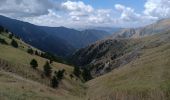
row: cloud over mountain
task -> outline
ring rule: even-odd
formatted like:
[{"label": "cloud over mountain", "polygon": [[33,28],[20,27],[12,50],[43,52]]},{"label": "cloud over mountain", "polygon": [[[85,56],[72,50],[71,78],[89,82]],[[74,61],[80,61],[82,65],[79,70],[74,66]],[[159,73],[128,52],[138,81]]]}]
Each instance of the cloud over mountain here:
[{"label": "cloud over mountain", "polygon": [[70,27],[99,26],[126,26],[124,27],[135,26],[144,25],[162,18],[170,17],[170,0],[148,0],[144,3],[143,7],[144,7],[143,11],[139,12],[135,12],[137,10],[132,7],[125,6],[124,4],[113,4],[113,8],[97,8],[93,6],[95,5],[91,5],[82,1],[72,0],[1,0],[0,9],[0,14],[3,15],[17,19],[33,23],[33,24],[51,26],[65,26]]}]

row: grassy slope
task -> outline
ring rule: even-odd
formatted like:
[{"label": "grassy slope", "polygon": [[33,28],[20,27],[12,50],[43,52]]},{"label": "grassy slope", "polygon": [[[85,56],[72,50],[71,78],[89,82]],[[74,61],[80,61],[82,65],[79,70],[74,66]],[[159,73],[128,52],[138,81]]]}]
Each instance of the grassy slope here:
[{"label": "grassy slope", "polygon": [[[1,61],[0,68],[3,68],[6,72],[10,72],[10,74],[15,74],[10,76],[5,74],[7,73],[0,73],[0,85],[0,95],[4,95],[0,97],[0,98],[8,100],[14,99],[13,100],[19,99],[21,94],[22,99],[23,98],[34,99],[34,100],[43,98],[46,99],[50,98],[55,100],[59,98],[65,99],[67,97],[71,99],[74,98],[74,100],[75,100],[74,96],[78,96],[76,97],[78,98],[84,95],[84,88],[85,88],[82,83],[78,80],[75,79],[77,78],[70,79],[69,75],[72,73],[73,69],[72,67],[67,65],[55,62],[52,64],[53,70],[65,69],[66,73],[64,79],[57,90],[44,89],[43,90],[44,87],[48,88],[47,85],[50,85],[49,81],[51,81],[47,78],[41,78],[41,73],[43,69],[43,66],[47,60],[38,56],[28,54],[26,51],[29,46],[30,45],[28,45],[21,41],[16,39],[17,40],[19,44],[19,48],[14,48],[9,45],[4,45],[0,44],[0,63]],[[37,60],[39,65],[37,70],[33,70],[30,66],[29,64],[31,60],[33,58]],[[40,83],[38,84],[30,84],[26,82],[28,81],[23,81],[13,77],[11,77],[15,75],[21,76],[26,80],[28,80],[32,81]],[[0,37],[4,39],[10,44],[11,40],[7,38],[7,34],[0,34]],[[42,88],[44,93],[39,92]],[[26,89],[22,89],[22,87],[28,88]],[[60,91],[59,93],[56,91]],[[10,85],[13,84],[15,85]],[[6,89],[9,88],[11,89]]]},{"label": "grassy slope", "polygon": [[90,81],[86,84],[90,87],[88,90],[87,97],[91,99],[102,100],[132,100],[169,100],[170,98],[170,32],[167,34],[160,34],[142,39],[143,42],[141,42],[140,46],[144,46],[142,50],[141,49],[141,54],[139,58],[133,61],[126,65],[116,69],[109,73],[105,75]]},{"label": "grassy slope", "polygon": [[68,91],[59,90],[55,90],[48,87],[44,85],[37,83],[33,81],[27,80],[19,76],[13,75],[15,74],[8,73],[1,71],[0,72],[0,99],[3,100],[62,100],[68,100],[68,98],[72,100],[78,100],[78,98],[66,93]]},{"label": "grassy slope", "polygon": [[[7,67],[5,64],[1,64],[0,68],[5,66],[6,70],[0,71],[0,99],[7,100],[15,100],[22,99],[33,100],[31,99],[38,100],[78,100],[82,99],[99,100],[114,100],[112,99],[121,100],[158,100],[169,99],[170,87],[170,43],[170,34],[159,34],[157,35],[141,39],[141,44],[139,44],[143,49],[139,52],[141,53],[140,57],[134,60],[128,64],[119,68],[114,70],[106,75],[102,76],[90,81],[86,85],[88,86],[88,90],[86,91],[86,87],[80,81],[76,81],[75,77],[72,81],[69,76],[73,69],[70,66],[58,63],[53,63],[53,69],[57,70],[60,69],[66,69],[66,74],[64,79],[57,90],[52,89],[47,86],[49,84],[48,79],[42,79],[40,75],[39,71],[42,71],[42,67],[47,60],[43,58],[36,56],[31,55],[25,52],[27,45],[22,43],[22,44],[25,48],[16,49],[10,46],[0,44],[0,61],[7,63]],[[33,58],[37,59],[39,66],[37,71],[33,70],[29,65],[29,61]],[[6,39],[10,44],[10,40],[3,35],[0,36]],[[87,92],[87,96],[85,93]]]}]

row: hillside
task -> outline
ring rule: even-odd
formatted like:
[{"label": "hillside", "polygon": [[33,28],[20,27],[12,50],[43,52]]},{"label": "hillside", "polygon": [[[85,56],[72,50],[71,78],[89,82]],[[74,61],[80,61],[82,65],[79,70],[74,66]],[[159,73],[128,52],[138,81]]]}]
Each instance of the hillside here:
[{"label": "hillside", "polygon": [[25,42],[35,47],[44,51],[49,52],[55,54],[59,56],[64,56],[68,55],[72,52],[74,51],[74,47],[72,46],[64,40],[60,38],[49,34],[42,30],[37,26],[29,23],[20,21],[18,20],[12,19],[2,16],[0,16],[0,25],[6,28],[11,32],[22,39]]},{"label": "hillside", "polygon": [[104,38],[110,35],[108,32],[100,30],[88,30],[78,31],[74,29],[71,29],[63,27],[39,27],[43,30],[51,35],[56,36],[54,37],[58,37],[62,39],[71,44],[74,48],[79,49],[83,47],[85,47],[96,41]]},{"label": "hillside", "polygon": [[[81,68],[89,67],[90,70],[91,68],[91,72],[94,77],[96,77],[109,72],[115,68],[120,66],[121,65],[125,64],[137,58],[139,54],[137,50],[141,48],[138,45],[138,43],[142,42],[138,39],[106,39],[97,42],[85,48],[78,50],[80,51],[75,52],[71,58],[71,61],[78,66],[83,67]],[[118,59],[119,58],[121,59]]]},{"label": "hillside", "polygon": [[[79,67],[86,67],[90,69],[94,79],[91,80],[83,84],[80,79],[73,75],[72,79],[69,75],[73,74],[73,67],[63,64],[56,62],[54,62],[51,64],[53,72],[60,70],[65,69],[64,79],[59,83],[59,87],[55,89],[50,87],[50,78],[42,76],[43,66],[48,59],[42,57],[38,55],[32,54],[27,53],[28,48],[32,48],[34,50],[42,53],[42,51],[35,48],[25,43],[17,37],[13,36],[11,40],[10,35],[12,33],[5,31],[0,33],[0,99],[5,100],[9,100],[24,99],[28,100],[32,99],[37,100],[57,100],[55,99],[64,100],[114,100],[112,99],[119,100],[169,100],[170,98],[169,90],[170,78],[169,79],[170,72],[169,68],[170,64],[170,31],[161,32],[161,33],[146,37],[141,38],[129,39],[107,39],[95,42],[91,45],[76,52],[72,59]],[[36,70],[30,67],[30,62],[34,57],[38,62],[38,67]],[[13,38],[18,44],[17,48],[10,46]]]},{"label": "hillside", "polygon": [[70,29],[65,27],[53,27],[39,26],[31,24],[27,22],[24,22],[6,17],[0,15],[0,25],[6,28],[14,34],[19,37],[25,42],[33,46],[46,52],[49,52],[54,54],[58,56],[65,57],[71,54],[77,49],[84,47],[98,40],[105,38],[105,37],[110,35],[108,32],[100,30],[92,30],[78,31],[74,29]]},{"label": "hillside", "polygon": [[[63,64],[56,62],[51,63],[53,73],[55,71],[56,71],[64,69],[65,71],[64,77],[62,81],[59,83],[59,87],[56,89],[51,88],[50,85],[51,79],[47,77],[43,76],[43,67],[47,60],[48,62],[49,60],[38,55],[31,54],[27,53],[28,48],[33,48],[31,49],[36,50],[39,52],[43,52],[27,44],[13,36],[13,40],[17,41],[18,45],[18,47],[16,48],[11,46],[10,44],[12,40],[9,38],[10,32],[9,33],[5,32],[0,32],[0,99],[3,100],[15,100],[22,99],[33,100],[31,99],[38,100],[55,100],[57,99],[68,100],[68,98],[71,100],[80,100],[78,99],[84,96],[85,87],[80,80],[73,75],[72,79],[70,76],[73,72],[73,67],[68,65]],[[36,59],[38,63],[38,68],[34,69],[30,66],[30,62],[32,59]],[[4,42],[1,41],[6,41]]]},{"label": "hillside", "polygon": [[[164,33],[140,39],[141,42],[138,45],[140,48],[138,57],[130,62],[124,65],[124,64],[117,68],[113,70],[109,73],[102,76],[94,79],[88,82],[87,83],[88,87],[87,97],[91,99],[92,100],[141,100],[169,100],[170,98],[170,94],[169,89],[170,85],[170,76],[169,78],[170,72],[170,31]],[[117,59],[121,59],[121,56],[120,58]]]},{"label": "hillside", "polygon": [[[109,72],[115,68],[126,64],[134,60],[140,56],[140,52],[143,47],[141,47],[145,44],[141,44],[142,42],[142,37],[152,36],[153,35],[167,32],[169,29],[170,24],[170,20],[168,19],[164,19],[150,25],[146,26],[142,28],[134,29],[124,29],[120,32],[114,34],[119,34],[119,35],[111,37],[106,38],[103,40],[98,41],[94,43],[93,44],[79,50],[72,55],[71,60],[74,64],[83,68],[88,67],[91,71],[92,75],[95,77],[102,75]],[[157,41],[155,41],[155,45],[157,45]],[[136,35],[140,32],[139,36]]]},{"label": "hillside", "polygon": [[163,31],[168,31],[170,27],[170,19],[166,18],[168,19],[163,19],[156,22],[152,24],[139,28],[129,28],[123,29],[119,32],[114,33],[110,38],[136,38],[148,36],[153,35],[159,33],[161,33]]}]

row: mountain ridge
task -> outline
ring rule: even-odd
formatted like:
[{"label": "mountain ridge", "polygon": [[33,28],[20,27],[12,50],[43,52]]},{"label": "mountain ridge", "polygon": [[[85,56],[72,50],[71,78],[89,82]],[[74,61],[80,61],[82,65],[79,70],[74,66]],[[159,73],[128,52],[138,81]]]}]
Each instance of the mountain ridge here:
[{"label": "mountain ridge", "polygon": [[[87,31],[78,31],[74,29],[70,29],[65,27],[47,27],[34,25],[27,22],[23,22],[18,20],[7,18],[9,17],[0,16],[0,25],[5,27],[19,37],[24,41],[44,51],[52,53],[58,56],[65,57],[69,55],[75,51],[75,50],[88,45],[92,43],[109,35],[107,32],[103,31],[88,31],[88,34]],[[100,34],[95,34],[96,32]]]}]

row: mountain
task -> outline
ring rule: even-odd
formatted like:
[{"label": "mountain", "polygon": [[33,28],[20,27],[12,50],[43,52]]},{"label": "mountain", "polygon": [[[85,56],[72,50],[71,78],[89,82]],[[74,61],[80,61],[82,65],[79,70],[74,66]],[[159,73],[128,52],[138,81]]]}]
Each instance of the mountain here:
[{"label": "mountain", "polygon": [[2,16],[0,16],[0,25],[5,27],[19,37],[24,41],[44,51],[52,53],[58,56],[64,57],[69,55],[75,51],[75,50],[86,46],[96,41],[104,38],[110,35],[110,34],[104,31],[94,30],[90,30],[78,31],[74,29],[70,29],[65,27],[50,27],[38,26],[25,22],[20,21],[18,20],[12,19]]},{"label": "mountain", "polygon": [[[170,31],[164,30],[158,33],[148,36],[137,38],[121,38],[113,39],[111,38],[98,41],[88,46],[81,49],[74,54],[71,60],[79,67],[74,67],[76,68],[81,67],[80,72],[81,76],[77,77],[74,73],[75,71],[73,66],[68,65],[60,63],[55,60],[51,62],[48,57],[49,55],[43,56],[44,52],[26,43],[20,39],[16,35],[12,36],[10,32],[0,27],[0,100],[17,100],[21,99],[26,100],[169,100],[170,98],[170,35]],[[50,87],[54,81],[52,76],[50,77],[44,75],[44,66],[47,61],[49,61],[52,68],[52,75],[59,75],[60,70],[64,70],[63,78],[60,80],[57,76],[58,88]],[[93,77],[93,79],[86,82],[82,79],[82,75],[87,75],[83,68],[89,68],[90,71]],[[29,64],[33,58],[38,62],[38,67],[35,69]],[[27,51],[32,47],[33,53]],[[15,40],[15,43],[11,42]]]},{"label": "mountain", "polygon": [[90,69],[92,75],[94,79],[90,80],[86,84],[88,88],[86,94],[86,98],[89,98],[91,100],[169,100],[170,98],[169,89],[170,85],[170,76],[169,78],[170,72],[170,31],[161,31],[163,32],[154,35],[140,38],[118,39],[108,39],[97,42],[85,48],[81,49],[75,53],[72,57],[73,62],[78,65],[77,66]]},{"label": "mountain", "polygon": [[117,32],[111,36],[113,37],[111,38],[137,38],[151,35],[155,34],[160,33],[163,31],[168,31],[170,27],[170,19],[166,18],[168,19],[164,19],[157,21],[157,22],[150,25],[145,26],[140,28],[131,28],[123,29],[119,32]]},{"label": "mountain", "polygon": [[107,33],[112,34],[120,31],[125,28],[115,27],[100,27],[88,26],[90,27],[82,28],[81,28],[76,29],[80,31],[87,30],[92,30],[105,31]]},{"label": "mountain", "polygon": [[[91,68],[91,72],[94,78],[95,77],[96,77],[104,74],[109,72],[114,69],[118,67],[126,64],[134,60],[135,59],[137,59],[140,54],[139,52],[143,47],[141,46],[145,45],[141,43],[142,41],[140,38],[145,37],[150,36],[157,34],[167,32],[169,29],[170,31],[168,24],[169,26],[169,20],[165,19],[167,20],[162,20],[156,23],[152,24],[140,29],[141,34],[139,39],[138,37],[134,38],[132,37],[136,35],[137,30],[135,29],[123,29],[123,31],[122,32],[118,32],[119,34],[119,36],[117,37],[107,38],[103,40],[98,41],[86,47],[79,50],[72,55],[71,60],[72,62],[78,66],[83,68],[85,67],[89,67],[90,70]],[[156,41],[152,44],[155,45],[159,45],[159,42]],[[161,29],[160,27],[161,25]],[[144,30],[145,28],[145,32]]]},{"label": "mountain", "polygon": [[124,28],[109,27],[93,27],[95,28],[90,28],[92,29],[105,31],[111,34],[118,32]]},{"label": "mountain", "polygon": [[[126,49],[130,49],[132,47],[134,48],[130,53],[126,53],[121,56],[109,61],[110,64],[106,67],[117,67],[113,69],[113,70],[106,74],[89,81],[86,83],[88,88],[87,93],[87,97],[91,99],[92,100],[169,100],[170,98],[169,90],[170,84],[170,76],[169,78],[170,72],[170,31],[166,31],[168,32],[162,32],[162,33],[147,37],[142,38],[138,40],[138,42],[135,47],[132,46]],[[104,56],[101,60],[103,60],[108,57]],[[116,66],[118,63],[119,67]],[[96,59],[95,59],[96,61],[100,59]]]},{"label": "mountain", "polygon": [[96,41],[104,38],[110,35],[108,32],[99,30],[90,30],[90,29],[88,30],[78,31],[74,29],[71,29],[63,27],[39,27],[43,30],[51,35],[58,37],[64,40],[69,43],[74,47],[78,49],[86,46]]},{"label": "mountain", "polygon": [[12,19],[2,16],[0,16],[0,25],[3,26],[20,38],[27,43],[31,44],[31,45],[40,49],[44,51],[52,53],[57,55],[58,56],[66,56],[70,54],[70,53],[74,51],[74,47],[70,44],[68,43],[64,40],[58,37],[52,35],[48,33],[47,33],[41,29],[37,26],[29,23],[20,21],[18,20]]}]

